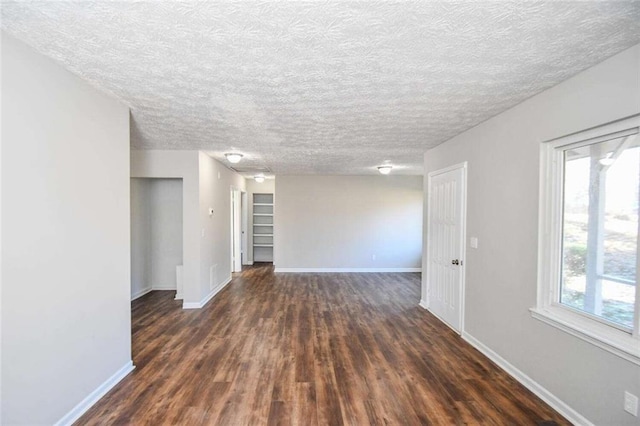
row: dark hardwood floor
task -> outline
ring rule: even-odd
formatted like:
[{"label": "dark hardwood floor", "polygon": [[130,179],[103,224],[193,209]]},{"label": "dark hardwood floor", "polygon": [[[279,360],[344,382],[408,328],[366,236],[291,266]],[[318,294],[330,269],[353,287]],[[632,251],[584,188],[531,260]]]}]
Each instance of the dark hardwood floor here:
[{"label": "dark hardwood floor", "polygon": [[171,292],[153,292],[132,303],[133,358],[136,369],[84,415],[76,424],[225,425],[375,425],[451,425],[462,424],[505,425],[569,424],[566,420],[487,359],[429,313],[418,306],[420,295],[420,274],[273,274],[272,267],[263,265],[246,269],[201,310],[183,311]]}]

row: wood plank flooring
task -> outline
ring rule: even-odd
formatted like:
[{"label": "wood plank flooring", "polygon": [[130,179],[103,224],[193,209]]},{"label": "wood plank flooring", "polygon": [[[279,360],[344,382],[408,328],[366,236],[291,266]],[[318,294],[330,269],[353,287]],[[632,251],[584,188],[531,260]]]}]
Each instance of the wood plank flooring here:
[{"label": "wood plank flooring", "polygon": [[420,295],[420,274],[274,274],[270,264],[246,269],[201,310],[182,310],[180,302],[173,300],[173,292],[153,292],[132,303],[133,358],[136,369],[76,422],[80,425],[124,424],[181,425],[506,425],[569,424],[566,420],[487,359],[429,313],[418,306]]}]

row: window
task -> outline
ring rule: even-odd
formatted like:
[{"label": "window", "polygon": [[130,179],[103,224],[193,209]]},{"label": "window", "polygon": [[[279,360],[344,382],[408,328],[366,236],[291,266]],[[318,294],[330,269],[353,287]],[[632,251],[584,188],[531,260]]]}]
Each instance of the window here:
[{"label": "window", "polygon": [[637,286],[640,188],[640,115],[543,143],[541,149],[541,178],[538,301],[536,308],[532,309],[533,316],[634,362],[640,365],[640,295]]}]

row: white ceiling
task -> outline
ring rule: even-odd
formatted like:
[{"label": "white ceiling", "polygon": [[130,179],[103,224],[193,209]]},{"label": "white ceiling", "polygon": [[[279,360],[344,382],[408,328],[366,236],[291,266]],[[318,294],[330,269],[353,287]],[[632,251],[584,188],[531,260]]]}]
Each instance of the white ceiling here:
[{"label": "white ceiling", "polygon": [[386,1],[350,2],[329,0],[324,2],[250,1],[220,2],[2,2],[1,27],[97,86],[119,97],[132,108],[131,144],[135,149],[201,149],[222,160],[224,152],[239,151],[245,154],[242,168],[269,170],[277,174],[370,174],[384,161],[395,165],[394,173],[421,174],[424,151],[640,41],[640,2],[406,2]]}]

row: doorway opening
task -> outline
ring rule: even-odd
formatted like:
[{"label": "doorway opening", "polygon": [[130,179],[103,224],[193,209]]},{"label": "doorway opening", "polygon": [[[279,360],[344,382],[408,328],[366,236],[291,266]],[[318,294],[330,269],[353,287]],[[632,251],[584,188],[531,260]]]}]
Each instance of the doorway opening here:
[{"label": "doorway opening", "polygon": [[241,272],[246,250],[246,219],[247,215],[246,210],[246,193],[238,189],[231,187],[231,238],[231,272]]},{"label": "doorway opening", "polygon": [[175,178],[132,178],[130,182],[131,222],[131,300],[136,299],[152,291],[160,290],[167,291],[175,291],[175,299],[182,299],[183,231],[183,180]]}]

